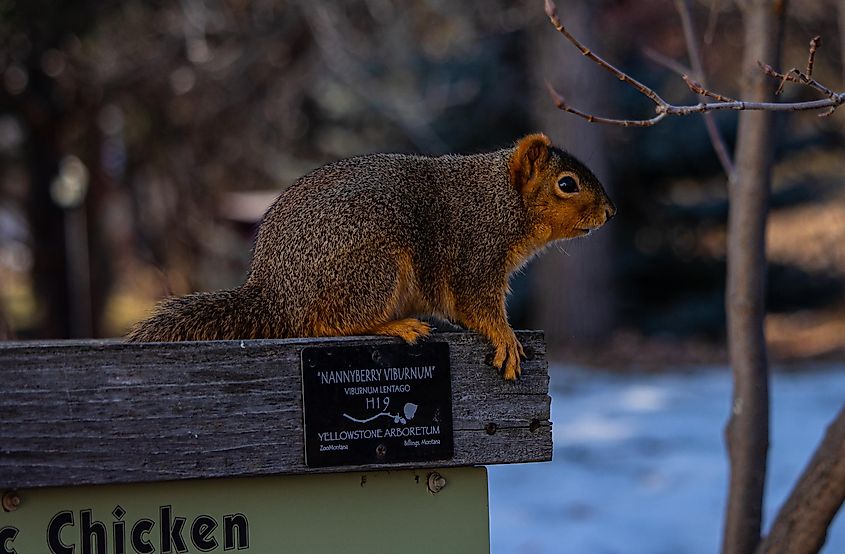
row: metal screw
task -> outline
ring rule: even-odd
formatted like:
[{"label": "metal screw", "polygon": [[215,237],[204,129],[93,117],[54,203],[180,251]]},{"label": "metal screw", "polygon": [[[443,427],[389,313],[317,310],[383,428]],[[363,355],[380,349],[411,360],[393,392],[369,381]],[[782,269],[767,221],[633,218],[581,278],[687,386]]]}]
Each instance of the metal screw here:
[{"label": "metal screw", "polygon": [[447,482],[443,476],[437,472],[433,472],[428,475],[427,480],[427,485],[428,489],[431,493],[435,494],[439,492],[446,486]]},{"label": "metal screw", "polygon": [[379,459],[383,459],[385,457],[387,450],[385,445],[383,444],[379,444],[376,448],[376,454]]},{"label": "metal screw", "polygon": [[18,492],[14,491],[8,491],[3,494],[2,499],[2,504],[3,510],[7,512],[11,512],[17,510],[21,503],[21,498]]}]

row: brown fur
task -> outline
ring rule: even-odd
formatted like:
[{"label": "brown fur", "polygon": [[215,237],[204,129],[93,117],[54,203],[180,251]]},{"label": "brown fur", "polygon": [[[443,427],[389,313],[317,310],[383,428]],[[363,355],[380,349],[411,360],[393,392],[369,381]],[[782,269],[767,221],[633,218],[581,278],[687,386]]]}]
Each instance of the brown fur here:
[{"label": "brown fur", "polygon": [[[342,160],[315,170],[284,191],[267,212],[258,234],[250,273],[245,283],[236,289],[163,300],[151,317],[135,326],[128,335],[130,341],[163,341],[382,334],[413,342],[427,335],[431,329],[413,316],[433,316],[453,320],[490,338],[494,348],[493,363],[508,380],[519,376],[522,348],[507,321],[505,304],[509,275],[552,241],[581,236],[605,223],[616,211],[594,175],[574,157],[552,146],[546,135],[536,134],[523,138],[512,148],[477,155],[430,157],[390,154],[378,154]],[[579,192],[567,195],[558,189],[557,180],[564,174],[572,175],[580,184]]]}]

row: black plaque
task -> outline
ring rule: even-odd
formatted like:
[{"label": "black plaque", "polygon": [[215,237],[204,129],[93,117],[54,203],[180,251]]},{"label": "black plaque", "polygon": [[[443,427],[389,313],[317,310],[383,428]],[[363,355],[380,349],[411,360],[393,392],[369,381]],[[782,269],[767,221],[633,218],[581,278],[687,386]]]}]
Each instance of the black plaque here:
[{"label": "black plaque", "polygon": [[415,462],[451,459],[453,454],[451,387],[448,344],[431,342],[414,345],[395,345],[304,348],[302,354],[303,407],[305,442],[305,462],[308,467]]}]

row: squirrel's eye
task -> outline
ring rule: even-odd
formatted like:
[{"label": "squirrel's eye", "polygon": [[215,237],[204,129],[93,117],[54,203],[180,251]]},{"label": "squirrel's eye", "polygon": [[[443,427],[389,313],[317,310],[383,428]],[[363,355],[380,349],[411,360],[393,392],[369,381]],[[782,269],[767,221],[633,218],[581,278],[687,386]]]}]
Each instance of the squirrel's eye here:
[{"label": "squirrel's eye", "polygon": [[567,175],[560,178],[558,182],[558,186],[561,191],[565,193],[573,193],[578,192],[579,189],[578,184],[574,177]]}]

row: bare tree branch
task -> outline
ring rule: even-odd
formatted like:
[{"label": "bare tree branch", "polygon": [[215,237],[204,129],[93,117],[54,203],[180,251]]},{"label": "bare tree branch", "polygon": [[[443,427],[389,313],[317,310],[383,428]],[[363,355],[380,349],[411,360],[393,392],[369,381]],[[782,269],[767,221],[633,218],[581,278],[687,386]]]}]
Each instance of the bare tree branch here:
[{"label": "bare tree branch", "polygon": [[667,114],[664,112],[650,119],[644,120],[627,120],[608,118],[592,115],[569,106],[561,94],[557,92],[551,84],[547,82],[546,84],[550,95],[558,108],[578,116],[590,122],[594,122],[617,125],[627,127],[631,126],[646,127],[654,125],[664,118]]},{"label": "bare tree branch", "polygon": [[782,506],[774,522],[768,535],[757,550],[757,554],[808,554],[818,552],[824,544],[828,527],[845,500],[845,405],[830,425],[824,437],[789,496]]},{"label": "bare tree branch", "polygon": [[[702,90],[706,92],[707,86],[701,56],[689,8],[688,0],[675,0],[676,8],[681,19],[689,58],[696,78],[700,81]],[[704,113],[703,115],[706,129],[715,152],[726,174],[730,176],[734,170],[733,162],[724,141],[719,132],[711,113]]]},{"label": "bare tree branch", "polygon": [[556,29],[586,57],[651,100],[655,105],[656,117],[634,120],[602,117],[587,113],[569,105],[560,93],[556,91],[552,85],[548,84],[550,95],[558,108],[592,122],[610,124],[628,127],[648,127],[657,124],[668,115],[679,116],[723,110],[749,110],[778,112],[785,111],[799,111],[816,110],[827,108],[830,112],[845,103],[845,92],[834,93],[826,99],[800,102],[763,102],[736,100],[728,101],[726,97],[712,92],[699,84],[695,92],[700,95],[726,99],[711,103],[700,103],[693,105],[675,105],[668,102],[652,89],[609,63],[580,42],[564,27],[559,18],[553,0],[545,0],[546,13]]},{"label": "bare tree branch", "polygon": [[788,81],[809,86],[820,92],[829,98],[835,98],[837,94],[811,77],[814,55],[821,38],[817,36],[813,38],[810,44],[810,52],[808,64],[809,73],[803,73],[798,68],[793,68],[784,74],[776,71],[770,66],[759,61],[757,62],[759,67],[768,75],[781,80],[781,83],[775,94],[781,94],[784,84]]},{"label": "bare tree branch", "polygon": [[627,83],[659,105],[666,105],[667,103],[653,90],[631,77],[600,57],[595,54],[588,48],[578,41],[562,24],[557,14],[556,6],[552,0],[545,0],[545,9],[546,13],[557,30],[567,38],[574,46],[580,50],[582,54],[590,59],[601,67],[610,72],[620,80]]}]

